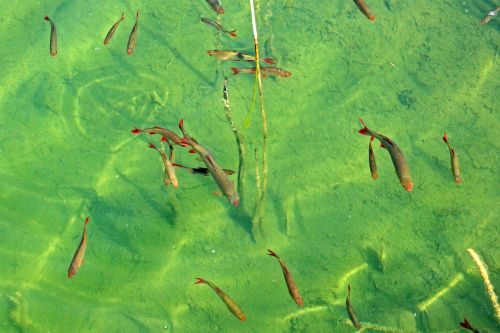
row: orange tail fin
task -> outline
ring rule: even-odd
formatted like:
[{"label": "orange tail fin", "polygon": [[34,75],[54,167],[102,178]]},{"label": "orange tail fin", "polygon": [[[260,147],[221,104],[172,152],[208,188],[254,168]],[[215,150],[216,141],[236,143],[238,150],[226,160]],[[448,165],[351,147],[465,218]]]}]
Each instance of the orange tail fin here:
[{"label": "orange tail fin", "polygon": [[85,220],[85,225],[87,225],[89,221],[89,217],[87,216]]},{"label": "orange tail fin", "polygon": [[206,283],[206,281],[202,278],[197,277],[195,283],[196,284]]},{"label": "orange tail fin", "polygon": [[268,248],[268,253],[269,251],[268,255],[275,257],[279,259],[279,256],[273,251],[269,249]]},{"label": "orange tail fin", "polygon": [[235,32],[236,30],[229,32],[229,35],[232,37],[237,37],[236,33]]},{"label": "orange tail fin", "polygon": [[265,63],[270,64],[275,64],[275,62],[273,58],[269,57],[268,58],[262,59]]},{"label": "orange tail fin", "polygon": [[231,67],[231,71],[232,70],[234,75],[237,74],[241,73],[240,72],[240,69],[235,67]]}]

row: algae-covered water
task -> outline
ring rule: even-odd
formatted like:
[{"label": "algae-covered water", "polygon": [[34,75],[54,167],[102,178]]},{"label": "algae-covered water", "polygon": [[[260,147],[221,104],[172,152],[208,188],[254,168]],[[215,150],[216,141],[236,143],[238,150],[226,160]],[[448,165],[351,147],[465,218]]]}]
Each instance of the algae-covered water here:
[{"label": "algae-covered water", "polygon": [[[228,83],[231,111],[245,149],[240,206],[234,207],[225,198],[212,194],[219,190],[213,179],[177,168],[180,186],[176,189],[163,183],[163,166],[159,154],[147,147],[149,142],[159,143],[159,137],[131,134],[133,127],[163,126],[178,132],[177,123],[183,117],[186,130],[210,151],[221,167],[238,170],[238,146],[225,114],[222,92],[224,77],[231,75],[231,67],[251,67],[252,63],[222,62],[205,54],[210,49],[233,49],[253,54],[253,40],[249,2],[243,0],[222,2],[225,12],[217,21],[229,30],[237,29],[235,39],[200,22],[200,17],[216,18],[206,1],[2,1],[0,25],[0,325],[2,332],[355,332],[346,310],[347,285],[351,284],[351,302],[364,332],[459,332],[464,317],[481,332],[500,332],[500,327],[482,279],[466,248],[475,248],[487,266],[491,283],[500,291],[499,210],[499,19],[481,27],[479,20],[496,5],[493,1],[367,0],[377,19],[372,24],[351,1],[256,0],[261,57],[274,57],[277,66],[293,73],[291,77],[262,79],[268,130],[268,180],[261,231],[257,236],[251,230],[257,193],[255,148],[262,181],[262,126],[258,102],[254,105],[254,76],[246,74],[230,76]],[[406,155],[415,186],[409,194],[400,186],[388,152],[374,145],[380,176],[372,181],[368,165],[368,137],[359,135],[359,115],[371,128],[393,139]],[[248,318],[239,322],[207,285],[194,284],[196,276],[210,280],[231,296]],[[85,216],[90,216],[85,262],[73,278],[67,279],[67,270],[81,237]],[[305,306],[299,307],[289,295],[277,260],[266,254],[270,248],[282,257],[297,284]],[[444,130],[460,161],[464,184],[456,186],[450,170],[450,153],[441,138]],[[50,25],[42,18],[48,14],[58,29],[58,55],[53,59],[49,53]],[[126,47],[136,11],[140,10],[136,51],[128,57]],[[202,167],[203,163],[180,146],[175,148],[178,163]],[[103,38],[122,12],[126,14],[109,45],[103,46]]]}]

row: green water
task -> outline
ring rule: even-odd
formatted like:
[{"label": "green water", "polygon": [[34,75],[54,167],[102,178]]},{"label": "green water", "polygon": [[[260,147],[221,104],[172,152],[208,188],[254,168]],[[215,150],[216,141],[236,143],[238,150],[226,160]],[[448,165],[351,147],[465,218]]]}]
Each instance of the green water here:
[{"label": "green water", "polygon": [[[165,126],[174,130],[181,117],[187,130],[211,151],[223,168],[238,169],[238,148],[223,111],[222,88],[224,75],[230,75],[230,66],[251,67],[248,63],[218,62],[204,53],[211,49],[235,49],[249,53],[254,49],[248,1],[225,1],[220,23],[239,34],[235,40],[198,21],[200,16],[215,18],[206,1],[51,1],[3,1],[0,7],[0,107],[0,332],[355,332],[345,309],[347,283],[352,285],[351,302],[366,332],[382,329],[394,332],[457,332],[464,317],[482,332],[500,332],[500,327],[478,271],[465,249],[474,248],[487,264],[491,282],[500,290],[498,133],[499,129],[499,20],[480,27],[479,20],[496,5],[491,1],[369,0],[369,4],[378,19],[373,24],[360,13],[352,1],[298,1],[292,0],[256,1],[261,55],[275,57],[278,66],[294,73],[289,78],[263,80],[268,126],[269,181],[261,236],[255,241],[250,228],[256,193],[254,148],[258,149],[260,166],[262,138],[258,105],[253,112],[249,129],[242,124],[252,103],[254,81],[251,75],[232,76],[228,82],[233,119],[244,138],[246,161],[241,205],[237,208],[212,193],[219,189],[212,179],[178,170],[180,188],[165,187],[160,156],[146,145],[157,138],[129,133],[133,127]],[[360,115],[370,127],[392,138],[404,151],[412,172],[414,190],[409,194],[399,185],[388,153],[375,146],[380,178],[373,182],[368,170],[368,138],[358,134]],[[266,255],[268,247],[278,252],[289,267],[304,299],[304,308],[298,307],[289,296],[277,260]],[[244,323],[236,319],[207,285],[194,285],[195,276],[213,281],[239,304],[248,318]],[[88,214],[90,218],[85,263],[71,280],[65,276]],[[441,139],[444,130],[459,156],[464,184],[456,187],[451,174],[448,149]],[[56,58],[49,57],[49,24],[42,18],[47,13],[58,27],[59,52]],[[126,46],[136,10],[140,10],[137,52],[127,57]],[[101,41],[123,10],[125,17],[108,47]],[[201,166],[201,162],[178,146],[177,161],[192,166]]]}]

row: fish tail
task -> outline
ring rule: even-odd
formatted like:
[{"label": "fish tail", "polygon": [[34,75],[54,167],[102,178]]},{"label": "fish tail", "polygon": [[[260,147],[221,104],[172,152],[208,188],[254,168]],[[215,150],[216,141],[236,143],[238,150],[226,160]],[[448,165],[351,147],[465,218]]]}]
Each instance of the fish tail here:
[{"label": "fish tail", "polygon": [[197,276],[195,283],[196,284],[207,283],[207,281],[202,278],[198,277]]},{"label": "fish tail", "polygon": [[240,69],[235,67],[231,67],[232,72],[233,70],[233,75],[238,74],[240,73]]},{"label": "fish tail", "polygon": [[183,129],[184,121],[182,117],[179,122],[178,126],[181,131],[183,131]]},{"label": "fish tail", "polygon": [[142,130],[137,128],[136,126],[132,131],[131,129],[131,133],[134,134],[138,134],[142,132]]},{"label": "fish tail", "polygon": [[234,31],[230,31],[229,34],[231,37],[237,37],[237,36],[235,32],[237,30],[232,30]]},{"label": "fish tail", "polygon": [[268,255],[275,257],[278,259],[280,259],[278,255],[273,251],[269,249],[268,250]]},{"label": "fish tail", "polygon": [[124,19],[124,12],[122,12],[121,17],[121,19],[119,20],[123,21]]},{"label": "fish tail", "polygon": [[270,64],[275,64],[275,62],[273,58],[269,57],[268,58],[262,59],[265,63]]},{"label": "fish tail", "polygon": [[89,221],[89,216],[87,216],[85,220],[85,225],[87,225]]},{"label": "fish tail", "polygon": [[376,138],[372,135],[370,139],[370,143],[374,141],[375,139]]},{"label": "fish tail", "polygon": [[46,15],[45,17],[44,15],[44,18],[45,20],[50,22],[50,18]]},{"label": "fish tail", "polygon": [[136,21],[139,17],[139,11],[137,11],[136,14]]},{"label": "fish tail", "polygon": [[362,119],[361,117],[358,117],[359,120],[363,127],[363,128],[358,131],[360,134],[365,135],[371,135],[370,132],[370,131],[363,120]]},{"label": "fish tail", "polygon": [[463,328],[471,330],[473,330],[473,329],[469,322],[464,318],[464,322],[461,322],[459,325]]},{"label": "fish tail", "polygon": [[445,143],[449,144],[448,140],[447,139],[446,132],[444,132],[444,134],[442,138]]}]

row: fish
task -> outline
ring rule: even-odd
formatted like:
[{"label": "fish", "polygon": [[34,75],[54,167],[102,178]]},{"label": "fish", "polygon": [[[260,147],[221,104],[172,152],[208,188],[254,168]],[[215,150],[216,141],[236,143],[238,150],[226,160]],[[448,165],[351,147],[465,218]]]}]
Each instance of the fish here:
[{"label": "fish", "polygon": [[289,293],[292,298],[299,306],[303,306],[303,301],[299,293],[298,288],[290,272],[283,261],[282,260],[275,252],[269,249],[268,250],[268,255],[275,257],[278,260],[283,272],[284,277],[286,282]]},{"label": "fish", "polygon": [[104,40],[104,45],[107,45],[110,41],[114,34],[120,22],[122,22],[124,19],[124,12],[122,12],[121,17],[111,28],[108,32]]},{"label": "fish", "polygon": [[375,17],[373,13],[367,5],[364,0],[354,0],[354,1],[362,13],[371,21],[375,21]]},{"label": "fish", "polygon": [[51,26],[50,45],[50,53],[52,57],[56,57],[58,51],[57,48],[57,30],[55,25],[53,21],[46,15],[44,18],[45,20],[49,22]]},{"label": "fish", "polygon": [[171,184],[175,188],[177,188],[179,184],[178,179],[175,172],[173,164],[174,155],[173,151],[173,147],[169,142],[170,152],[171,154],[170,159],[163,150],[157,147],[152,143],[149,143],[149,147],[153,149],[156,149],[160,154],[162,158],[164,165],[165,173],[164,178],[164,182],[167,186]]},{"label": "fish", "polygon": [[451,160],[451,165],[452,173],[454,177],[454,179],[457,184],[461,184],[462,180],[460,171],[458,158],[454,150],[450,145],[447,138],[446,133],[444,133],[443,138],[443,140],[447,145],[449,149]]},{"label": "fish", "polygon": [[234,30],[230,31],[224,28],[223,26],[216,22],[212,20],[202,17],[201,16],[201,21],[208,25],[212,26],[213,27],[217,30],[228,34],[232,37],[237,37],[236,33],[234,32],[237,30]]},{"label": "fish", "polygon": [[357,318],[351,303],[350,298],[350,283],[348,286],[348,292],[346,300],[346,308],[351,321],[356,328],[360,330],[361,326]]},{"label": "fish", "polygon": [[[269,75],[277,76],[282,77],[289,77],[293,74],[292,73],[282,69],[275,67],[260,67],[261,76],[266,77]],[[240,73],[255,74],[256,72],[256,68],[239,68],[231,67],[232,72],[233,70],[233,75],[239,74]]]},{"label": "fish", "polygon": [[500,11],[500,6],[495,9],[491,11],[482,19],[481,19],[480,23],[481,25],[485,25],[489,23],[493,18],[497,16],[499,11]]},{"label": "fish", "polygon": [[211,287],[222,300],[226,305],[230,312],[238,318],[239,320],[244,321],[246,320],[246,316],[237,304],[224,292],[218,287],[214,284],[202,278],[198,277],[197,276],[195,283],[195,284],[199,284],[204,283]]},{"label": "fish", "polygon": [[172,131],[168,129],[157,126],[150,128],[140,129],[136,127],[130,131],[134,134],[139,134],[145,132],[145,133],[149,133],[151,135],[155,134],[159,134],[164,138],[166,138],[162,141],[168,141],[166,142],[172,141],[174,144],[185,147],[189,146],[188,144],[183,142],[181,138],[175,133]]},{"label": "fish", "polygon": [[370,140],[369,147],[369,163],[371,175],[374,180],[377,179],[378,175],[377,167],[374,153],[372,143],[374,139],[373,135]]},{"label": "fish", "polygon": [[[254,56],[242,53],[238,51],[228,50],[210,50],[206,52],[210,56],[214,56],[219,60],[242,61],[244,61],[255,62],[256,60]],[[269,57],[264,59],[258,59],[268,64],[275,64],[275,62],[273,58]]]},{"label": "fish", "polygon": [[359,118],[360,122],[364,126],[359,132],[360,134],[374,137],[380,141],[382,147],[387,149],[390,155],[397,175],[399,179],[401,184],[406,191],[411,192],[413,187],[413,182],[411,178],[410,171],[408,164],[403,153],[396,143],[389,138],[383,135],[369,129],[361,118]]},{"label": "fish", "polygon": [[219,1],[217,0],[206,0],[207,2],[212,8],[216,13],[220,14],[224,14],[224,10],[222,6],[221,6]]},{"label": "fish", "polygon": [[136,16],[136,20],[132,30],[130,34],[127,46],[127,53],[128,55],[132,55],[133,54],[136,47],[137,39],[138,19],[139,15],[139,11],[137,11]]},{"label": "fish", "polygon": [[[187,170],[194,174],[198,174],[206,176],[210,175],[209,174],[209,169],[205,167],[187,167],[183,165],[181,165],[177,163],[172,163],[173,165],[174,166],[186,169]],[[235,171],[234,170],[226,169],[222,169],[227,175],[231,175],[235,174]]]},{"label": "fish", "polygon": [[84,261],[84,256],[86,248],[87,242],[87,226],[89,221],[89,217],[87,216],[85,220],[85,222],[82,237],[78,247],[77,248],[74,255],[71,263],[68,269],[68,278],[70,278],[75,275],[83,263]]},{"label": "fish", "polygon": [[228,200],[235,206],[239,206],[239,196],[236,190],[234,182],[229,179],[227,174],[223,170],[216,162],[212,155],[210,154],[208,150],[198,143],[195,139],[188,135],[183,126],[183,119],[181,119],[179,123],[179,127],[184,136],[183,138],[183,142],[188,144],[192,147],[194,151],[198,153],[201,158],[206,165],[210,174],[214,179],[217,184]]},{"label": "fish", "polygon": [[472,327],[468,321],[464,318],[464,321],[458,324],[462,327],[462,328],[467,329],[474,332],[475,333],[480,333],[480,331]]}]

